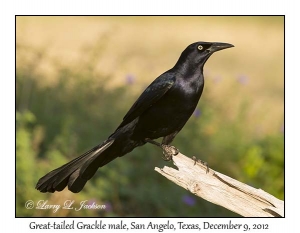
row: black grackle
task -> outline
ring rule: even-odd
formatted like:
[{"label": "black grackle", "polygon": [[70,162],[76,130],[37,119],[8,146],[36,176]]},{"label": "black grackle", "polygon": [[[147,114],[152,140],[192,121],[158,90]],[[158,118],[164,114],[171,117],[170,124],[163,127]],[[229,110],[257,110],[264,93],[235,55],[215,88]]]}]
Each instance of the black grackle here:
[{"label": "black grackle", "polygon": [[[109,136],[107,140],[66,164],[50,172],[38,180],[36,188],[42,192],[49,192],[62,191],[67,185],[69,190],[75,193],[80,192],[88,180],[92,178],[98,168],[103,166],[115,159],[124,155],[130,152],[135,148],[143,145],[148,142],[160,146],[164,151],[166,161],[178,153],[178,150],[170,145],[176,135],[183,127],[192,114],[196,107],[202,93],[204,85],[203,69],[204,65],[208,59],[214,52],[228,48],[233,47],[233,45],[227,43],[211,42],[197,42],[188,46],[182,53],[174,67],[164,73],[154,80],[145,90],[129,110],[121,123],[114,133]],[[162,144],[158,143],[152,140],[163,137]]]}]

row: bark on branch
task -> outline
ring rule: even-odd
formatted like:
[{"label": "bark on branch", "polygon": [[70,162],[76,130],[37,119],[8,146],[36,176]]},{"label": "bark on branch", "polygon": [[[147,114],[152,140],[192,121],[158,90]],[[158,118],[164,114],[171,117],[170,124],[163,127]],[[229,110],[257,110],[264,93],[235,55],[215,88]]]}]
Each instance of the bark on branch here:
[{"label": "bark on branch", "polygon": [[276,198],[263,190],[254,188],[213,170],[210,168],[207,174],[207,167],[199,162],[195,163],[193,159],[187,157],[180,153],[173,157],[173,161],[179,170],[166,166],[163,168],[154,167],[156,171],[176,184],[188,190],[192,193],[208,201],[221,206],[241,215],[247,217],[284,217],[284,202]]}]

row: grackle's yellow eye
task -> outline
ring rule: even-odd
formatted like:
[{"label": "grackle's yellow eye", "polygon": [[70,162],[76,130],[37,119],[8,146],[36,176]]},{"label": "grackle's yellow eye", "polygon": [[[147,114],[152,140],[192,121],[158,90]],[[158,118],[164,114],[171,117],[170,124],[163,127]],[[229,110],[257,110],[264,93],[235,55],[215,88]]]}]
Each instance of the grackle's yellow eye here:
[{"label": "grackle's yellow eye", "polygon": [[203,48],[203,46],[202,45],[198,45],[197,49],[198,47],[198,50],[202,50]]}]

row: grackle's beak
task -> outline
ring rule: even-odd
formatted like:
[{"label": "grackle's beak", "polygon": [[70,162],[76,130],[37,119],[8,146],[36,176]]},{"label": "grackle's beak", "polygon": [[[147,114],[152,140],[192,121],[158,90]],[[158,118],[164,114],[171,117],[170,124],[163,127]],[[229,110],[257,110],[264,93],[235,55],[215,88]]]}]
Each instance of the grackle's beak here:
[{"label": "grackle's beak", "polygon": [[206,50],[208,50],[212,53],[217,51],[229,48],[234,47],[234,45],[227,43],[214,42],[210,48],[208,49]]}]

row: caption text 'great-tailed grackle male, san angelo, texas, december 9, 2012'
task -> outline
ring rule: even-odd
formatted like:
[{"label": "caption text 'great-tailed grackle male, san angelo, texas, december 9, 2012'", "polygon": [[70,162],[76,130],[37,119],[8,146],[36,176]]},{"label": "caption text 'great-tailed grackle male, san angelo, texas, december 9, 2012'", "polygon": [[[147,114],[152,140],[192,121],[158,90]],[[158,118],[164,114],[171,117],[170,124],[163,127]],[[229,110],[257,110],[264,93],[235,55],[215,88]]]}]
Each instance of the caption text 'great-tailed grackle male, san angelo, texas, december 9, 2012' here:
[{"label": "caption text 'great-tailed grackle male, san angelo, texas, december 9, 2012'", "polygon": [[[88,180],[92,178],[98,168],[103,166],[115,159],[124,155],[130,152],[135,148],[143,145],[148,142],[159,146],[163,149],[166,160],[170,160],[179,151],[170,145],[177,134],[183,127],[194,111],[197,105],[202,93],[204,85],[203,68],[207,60],[214,52],[228,48],[233,47],[233,45],[227,43],[211,42],[197,42],[188,46],[182,53],[174,67],[164,73],[154,80],[145,90],[129,110],[121,123],[114,133],[109,136],[107,140],[66,164],[50,172],[38,180],[36,188],[42,192],[49,192],[62,191],[67,185],[69,190],[75,193],[80,192]],[[162,144],[158,143],[152,140],[163,137]]]}]

